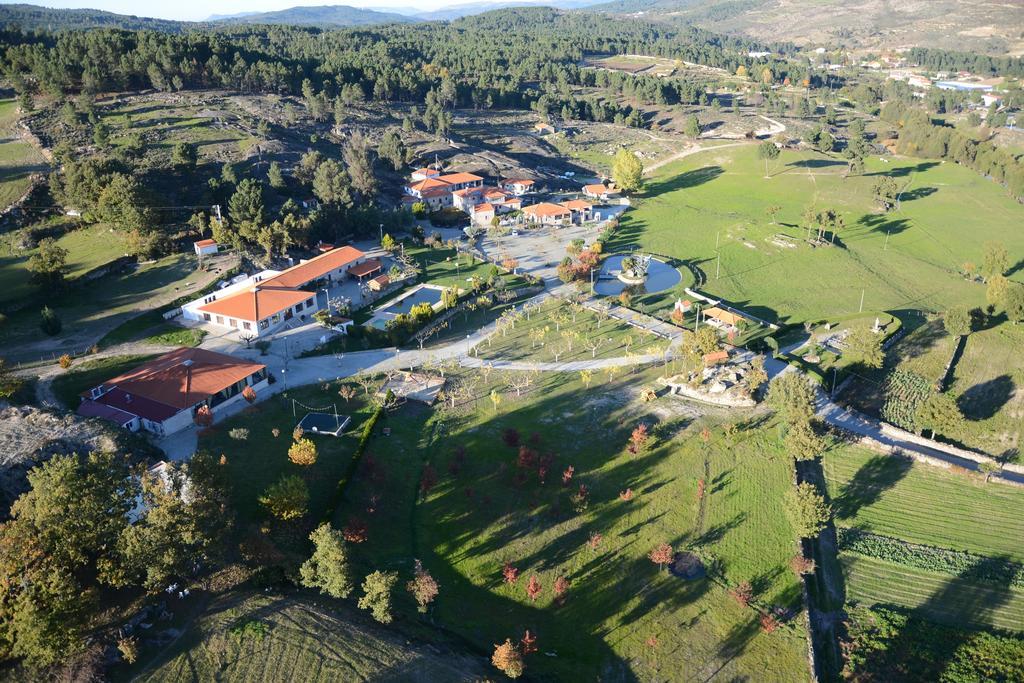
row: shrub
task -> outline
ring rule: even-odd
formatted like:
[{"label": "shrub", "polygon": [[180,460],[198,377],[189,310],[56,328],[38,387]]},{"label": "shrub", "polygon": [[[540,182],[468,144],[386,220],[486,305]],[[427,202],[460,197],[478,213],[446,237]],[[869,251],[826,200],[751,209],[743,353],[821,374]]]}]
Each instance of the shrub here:
[{"label": "shrub", "polygon": [[72,357],[68,354],[64,354],[60,356],[58,363],[62,369],[68,369],[72,364]]},{"label": "shrub", "polygon": [[317,449],[315,444],[312,440],[305,438],[300,438],[291,445],[288,452],[288,458],[293,463],[302,466],[309,466],[315,464],[317,459]]},{"label": "shrub", "polygon": [[254,403],[257,397],[254,389],[250,386],[246,386],[241,393],[242,397],[250,404]]},{"label": "shrub", "polygon": [[249,429],[240,427],[236,427],[229,430],[228,435],[231,439],[243,441],[248,440],[249,436]]},{"label": "shrub", "polygon": [[238,623],[230,628],[229,633],[232,638],[237,641],[251,640],[257,642],[262,641],[269,632],[270,628],[266,623],[257,619],[250,619],[243,622]]},{"label": "shrub", "polygon": [[48,336],[54,336],[60,333],[62,329],[62,322],[58,315],[46,305],[41,311],[40,329]]}]

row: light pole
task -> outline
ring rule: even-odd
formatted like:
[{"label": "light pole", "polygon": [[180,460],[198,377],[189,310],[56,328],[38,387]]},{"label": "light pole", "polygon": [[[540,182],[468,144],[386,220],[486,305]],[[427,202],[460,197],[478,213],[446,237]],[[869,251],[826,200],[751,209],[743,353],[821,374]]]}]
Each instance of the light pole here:
[{"label": "light pole", "polygon": [[284,387],[284,391],[287,391],[287,376],[286,374],[287,370],[283,368],[282,369],[281,371],[283,380]]}]

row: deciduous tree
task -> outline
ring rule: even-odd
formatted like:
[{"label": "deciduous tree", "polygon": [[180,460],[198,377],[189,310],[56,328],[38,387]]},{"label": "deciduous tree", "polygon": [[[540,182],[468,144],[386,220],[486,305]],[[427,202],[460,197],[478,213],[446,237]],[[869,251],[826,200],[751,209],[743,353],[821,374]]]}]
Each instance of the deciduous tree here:
[{"label": "deciduous tree", "polygon": [[831,508],[814,485],[808,482],[804,482],[786,491],[783,502],[785,511],[796,534],[802,538],[812,538],[817,536],[826,525],[831,515]]},{"label": "deciduous tree", "polygon": [[613,160],[612,177],[617,186],[625,192],[638,192],[643,186],[643,165],[639,158],[632,152],[624,148],[620,148]]},{"label": "deciduous tree", "polygon": [[496,646],[491,660],[493,665],[500,671],[510,678],[515,679],[519,677],[524,673],[525,667],[522,655],[517,647],[513,645],[510,639],[506,639],[505,643]]},{"label": "deciduous tree", "polygon": [[439,587],[437,582],[426,569],[424,569],[420,560],[416,559],[414,565],[414,578],[407,583],[407,589],[413,596],[417,603],[418,611],[422,613],[426,613],[430,605],[438,595],[439,591]]},{"label": "deciduous tree", "polygon": [[672,562],[674,557],[674,551],[671,545],[663,542],[651,550],[647,557],[653,562],[658,565],[660,569]]},{"label": "deciduous tree", "polygon": [[385,572],[377,570],[373,572],[366,577],[361,588],[365,594],[359,599],[357,604],[360,609],[370,610],[374,619],[381,623],[389,623],[393,620],[391,600],[391,593],[398,580],[397,572]]},{"label": "deciduous tree", "polygon": [[265,492],[257,499],[275,518],[285,521],[301,518],[306,512],[309,501],[309,492],[305,481],[297,475],[285,475],[277,481],[269,486]]}]

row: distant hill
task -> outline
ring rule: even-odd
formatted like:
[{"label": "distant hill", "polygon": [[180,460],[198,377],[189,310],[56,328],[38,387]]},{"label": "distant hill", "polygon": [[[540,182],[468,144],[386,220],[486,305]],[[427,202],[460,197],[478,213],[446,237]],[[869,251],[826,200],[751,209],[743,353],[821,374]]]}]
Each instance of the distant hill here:
[{"label": "distant hill", "polygon": [[55,9],[25,4],[0,4],[0,25],[6,28],[17,26],[27,30],[51,30],[93,28],[118,28],[132,30],[150,30],[175,33],[200,26],[194,23],[118,14],[99,10],[87,9]]},{"label": "distant hill", "polygon": [[327,6],[301,6],[277,11],[258,13],[248,13],[218,19],[212,22],[219,25],[228,24],[281,24],[329,28],[413,21],[410,17],[395,13],[371,10],[342,5],[331,5]]},{"label": "distant hill", "polygon": [[763,40],[778,40],[804,44],[874,49],[918,46],[982,52],[993,54],[1024,54],[1024,3],[1000,0],[906,0],[899,2],[888,0],[614,0],[589,7],[589,11],[631,15],[640,14],[649,19],[663,18],[685,21],[716,32],[740,34]]}]

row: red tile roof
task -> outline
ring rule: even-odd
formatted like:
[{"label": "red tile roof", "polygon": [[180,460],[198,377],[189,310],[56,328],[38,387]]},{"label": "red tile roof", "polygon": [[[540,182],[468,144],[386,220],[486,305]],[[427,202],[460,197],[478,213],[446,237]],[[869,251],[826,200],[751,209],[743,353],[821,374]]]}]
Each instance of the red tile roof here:
[{"label": "red tile roof", "polygon": [[246,321],[256,322],[292,307],[301,302],[316,295],[312,292],[270,287],[266,287],[266,283],[262,283],[258,286],[226,297],[198,307],[200,311]]},{"label": "red tile roof", "polygon": [[568,209],[575,211],[585,211],[594,208],[592,204],[583,200],[577,199],[563,202],[560,205]]},{"label": "red tile roof", "polygon": [[94,417],[110,421],[120,426],[126,425],[134,419],[136,415],[106,404],[89,399],[82,401],[76,412],[79,415],[85,417]]},{"label": "red tile roof", "polygon": [[380,259],[370,259],[349,269],[348,273],[354,277],[363,277],[378,271],[382,268],[382,263]]},{"label": "red tile roof", "polygon": [[434,179],[445,182],[449,184],[457,184],[471,182],[482,181],[483,178],[474,174],[462,172],[449,174],[438,176]]},{"label": "red tile roof", "polygon": [[[161,421],[212,396],[263,369],[265,365],[198,348],[182,348],[163,355],[128,372],[105,381],[102,386],[111,389],[96,400],[105,405],[149,419]],[[88,397],[88,391],[82,395]]]},{"label": "red tile roof", "polygon": [[292,267],[265,281],[268,286],[293,288],[302,286],[365,256],[364,252],[350,246],[337,248]]},{"label": "red tile roof", "polygon": [[218,245],[216,241],[212,239],[205,239],[194,242],[194,246],[203,247],[213,246]]},{"label": "red tile roof", "polygon": [[477,213],[494,212],[494,206],[489,203],[483,203],[474,207],[474,212]]},{"label": "red tile roof", "polygon": [[528,179],[515,179],[511,180],[505,180],[502,184],[506,186],[518,185],[525,186],[529,186],[534,185],[535,181]]}]

